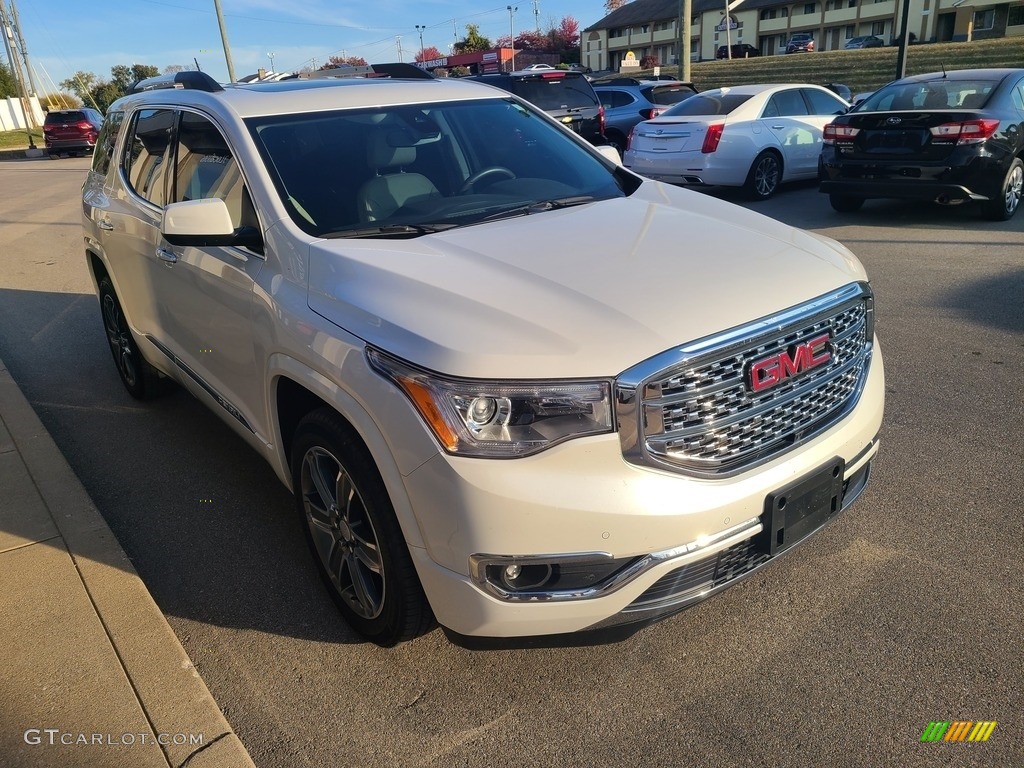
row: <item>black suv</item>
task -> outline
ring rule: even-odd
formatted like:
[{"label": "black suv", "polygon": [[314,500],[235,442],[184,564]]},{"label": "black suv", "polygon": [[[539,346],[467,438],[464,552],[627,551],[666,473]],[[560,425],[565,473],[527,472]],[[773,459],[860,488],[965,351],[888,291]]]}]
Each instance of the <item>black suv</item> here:
[{"label": "black suv", "polygon": [[51,157],[55,157],[62,153],[77,156],[93,150],[103,122],[102,116],[98,111],[88,108],[63,110],[52,110],[46,114],[43,129],[46,149]]},{"label": "black suv", "polygon": [[594,145],[607,144],[605,137],[605,112],[591,84],[582,72],[558,70],[534,70],[472,76],[472,79],[501,88],[516,95],[543,110]]}]

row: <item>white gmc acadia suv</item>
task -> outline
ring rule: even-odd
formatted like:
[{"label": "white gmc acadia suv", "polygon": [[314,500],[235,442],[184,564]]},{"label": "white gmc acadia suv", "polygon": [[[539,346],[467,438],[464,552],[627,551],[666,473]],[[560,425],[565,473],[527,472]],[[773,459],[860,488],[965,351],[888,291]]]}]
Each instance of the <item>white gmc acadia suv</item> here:
[{"label": "white gmc acadia suv", "polygon": [[425,78],[392,64],[366,76],[221,86],[201,72],[145,80],[110,108],[83,193],[85,248],[117,370],[130,395],[144,399],[171,378],[206,404],[262,455],[291,490],[326,583],[353,629],[383,646],[413,637],[438,622],[460,636],[529,636],[597,629],[660,618],[728,586],[813,534],[853,502],[865,487],[883,413],[883,366],[873,331],[872,295],[862,266],[844,246],[718,200],[638,177],[518,97],[475,82]]}]

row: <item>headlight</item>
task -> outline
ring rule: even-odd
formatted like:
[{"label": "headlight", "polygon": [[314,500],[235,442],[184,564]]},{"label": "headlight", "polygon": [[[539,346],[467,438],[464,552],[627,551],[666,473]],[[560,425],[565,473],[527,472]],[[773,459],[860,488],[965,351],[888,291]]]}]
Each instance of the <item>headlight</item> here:
[{"label": "headlight", "polygon": [[497,381],[449,378],[417,368],[370,348],[368,355],[371,366],[399,387],[408,397],[445,450],[456,455],[499,458],[515,458],[538,452],[567,439],[612,431],[610,383],[606,381]]}]

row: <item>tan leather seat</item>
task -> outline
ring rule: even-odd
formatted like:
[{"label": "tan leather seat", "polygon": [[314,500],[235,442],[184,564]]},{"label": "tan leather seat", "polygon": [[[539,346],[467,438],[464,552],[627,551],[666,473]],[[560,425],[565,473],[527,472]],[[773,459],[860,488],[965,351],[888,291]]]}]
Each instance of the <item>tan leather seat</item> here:
[{"label": "tan leather seat", "polygon": [[368,222],[384,221],[405,205],[432,197],[440,196],[440,192],[429,179],[421,174],[404,172],[404,168],[414,163],[416,159],[416,146],[391,146],[406,143],[404,135],[399,132],[382,130],[371,134],[367,154],[367,162],[376,175],[364,184],[357,193],[357,205],[361,220]]}]

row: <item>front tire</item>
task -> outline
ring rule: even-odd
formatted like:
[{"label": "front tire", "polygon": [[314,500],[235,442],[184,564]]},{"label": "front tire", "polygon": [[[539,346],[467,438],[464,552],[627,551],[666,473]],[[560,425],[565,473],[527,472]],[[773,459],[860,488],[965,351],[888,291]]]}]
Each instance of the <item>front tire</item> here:
[{"label": "front tire", "polygon": [[292,478],[297,508],[322,578],[342,614],[355,631],[380,646],[388,647],[420,635],[433,626],[433,617],[417,576],[387,491],[371,456],[356,434],[334,411],[324,408],[308,414],[297,427],[291,455]]},{"label": "front tire", "polygon": [[831,206],[836,212],[845,213],[850,213],[858,211],[862,206],[864,202],[863,198],[849,195],[837,194],[830,194],[829,199]]},{"label": "front tire", "polygon": [[987,218],[994,221],[1004,221],[1010,219],[1016,212],[1020,206],[1024,189],[1024,165],[1020,158],[1015,158],[1012,162],[1003,181],[1000,193],[992,199],[986,203],[985,213]]},{"label": "front tire", "polygon": [[769,150],[760,153],[755,159],[751,167],[743,188],[748,197],[757,201],[766,200],[772,196],[777,190],[782,178],[782,164],[778,154]]},{"label": "front tire", "polygon": [[160,374],[142,356],[132,334],[109,276],[105,275],[98,282],[100,303],[105,332],[118,373],[124,387],[133,398],[143,400],[159,394]]}]

